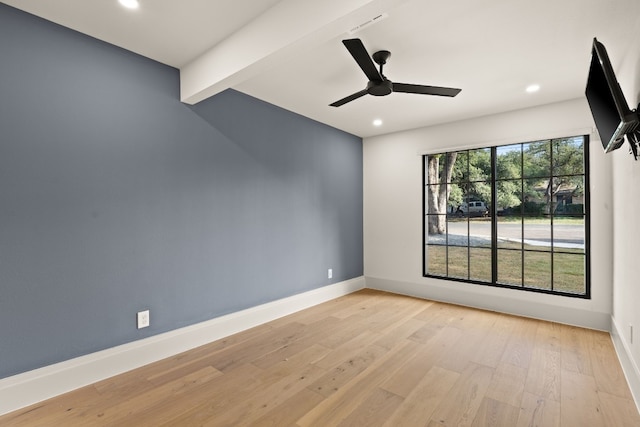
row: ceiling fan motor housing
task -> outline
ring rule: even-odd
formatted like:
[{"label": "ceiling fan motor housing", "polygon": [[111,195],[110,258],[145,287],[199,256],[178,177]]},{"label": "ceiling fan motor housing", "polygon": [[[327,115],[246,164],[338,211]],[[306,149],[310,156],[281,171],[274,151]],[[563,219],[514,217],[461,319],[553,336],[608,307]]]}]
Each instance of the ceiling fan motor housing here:
[{"label": "ceiling fan motor housing", "polygon": [[371,95],[378,96],[384,96],[389,94],[393,92],[393,85],[391,81],[387,80],[372,80],[367,83],[367,93]]}]

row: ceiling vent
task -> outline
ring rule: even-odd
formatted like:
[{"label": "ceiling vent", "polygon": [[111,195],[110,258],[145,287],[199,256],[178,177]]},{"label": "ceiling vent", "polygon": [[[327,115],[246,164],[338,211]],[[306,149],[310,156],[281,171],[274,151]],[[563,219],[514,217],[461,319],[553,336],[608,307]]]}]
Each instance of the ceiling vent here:
[{"label": "ceiling vent", "polygon": [[364,28],[374,24],[388,17],[388,13],[383,13],[378,15],[377,15],[370,19],[369,19],[362,23],[353,27],[349,30],[348,29],[348,34],[351,35],[360,31]]}]

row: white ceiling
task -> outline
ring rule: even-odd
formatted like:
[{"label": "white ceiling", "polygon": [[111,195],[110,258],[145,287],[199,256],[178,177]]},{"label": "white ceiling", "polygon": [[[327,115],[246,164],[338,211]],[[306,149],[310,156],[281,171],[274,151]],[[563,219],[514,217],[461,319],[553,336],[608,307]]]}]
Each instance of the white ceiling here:
[{"label": "white ceiling", "polygon": [[[230,87],[286,109],[363,137],[419,127],[576,98],[583,96],[593,36],[605,44],[615,68],[620,65],[629,50],[638,46],[631,36],[640,28],[640,0],[632,0],[322,0],[140,0],[140,9],[133,11],[122,8],[116,0],[2,0],[7,4],[180,69],[183,101],[193,103]],[[366,96],[338,108],[327,106],[332,102],[365,88],[367,79],[341,43],[342,38],[361,38],[369,52],[384,49],[393,52],[384,74],[393,81],[462,88],[462,92],[454,98],[394,93],[385,97]],[[351,35],[348,29],[381,14],[387,16]],[[539,93],[527,94],[524,88],[533,82],[541,85]],[[383,126],[372,127],[373,118],[383,119]]]}]

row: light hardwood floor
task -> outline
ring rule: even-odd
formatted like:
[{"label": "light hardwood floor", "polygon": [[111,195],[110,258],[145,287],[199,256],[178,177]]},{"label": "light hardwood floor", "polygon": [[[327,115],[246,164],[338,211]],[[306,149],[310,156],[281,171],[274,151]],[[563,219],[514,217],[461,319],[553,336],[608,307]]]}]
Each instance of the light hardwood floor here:
[{"label": "light hardwood floor", "polygon": [[390,426],[459,426],[542,427],[640,426],[640,418],[607,333],[368,290],[363,290],[260,326],[179,355],[0,417],[1,426],[299,426]]}]

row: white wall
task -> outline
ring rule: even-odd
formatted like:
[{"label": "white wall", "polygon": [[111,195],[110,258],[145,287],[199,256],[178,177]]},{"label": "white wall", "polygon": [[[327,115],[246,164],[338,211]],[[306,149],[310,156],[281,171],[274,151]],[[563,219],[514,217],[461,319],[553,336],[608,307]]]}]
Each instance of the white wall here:
[{"label": "white wall", "polygon": [[[639,274],[640,256],[640,161],[634,161],[626,145],[611,155],[613,163],[613,216],[614,220],[613,241],[613,327],[614,342],[619,346],[618,352],[627,356],[627,376],[636,397],[636,403],[640,406],[640,282]],[[612,61],[617,77],[630,108],[636,108],[640,99],[640,20],[634,31],[630,32],[629,39],[635,41],[625,50],[612,46],[607,46],[608,53]],[[631,338],[630,326],[633,326],[633,342]]]},{"label": "white wall", "polygon": [[591,134],[591,199],[592,299],[584,299],[558,296],[454,282],[422,277],[422,154],[454,149],[522,142],[554,137],[593,133],[593,123],[586,99],[576,99],[565,102],[431,127],[370,138],[364,141],[364,270],[368,287],[409,294],[417,296],[599,329],[609,330],[612,306],[612,240],[611,158],[603,153],[599,142]]}]

